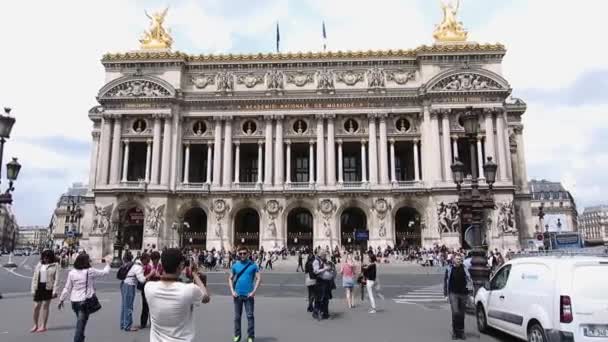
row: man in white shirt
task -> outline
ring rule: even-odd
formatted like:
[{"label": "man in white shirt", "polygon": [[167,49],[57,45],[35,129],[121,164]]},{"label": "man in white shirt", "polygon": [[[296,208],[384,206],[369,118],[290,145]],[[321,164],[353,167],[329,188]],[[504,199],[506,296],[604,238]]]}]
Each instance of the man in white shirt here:
[{"label": "man in white shirt", "polygon": [[124,267],[130,267],[125,279],[121,283],[120,287],[122,300],[121,311],[121,316],[120,320],[121,330],[133,332],[139,330],[132,326],[133,318],[132,320],[133,306],[138,282],[143,284],[146,280],[143,271],[143,267],[139,259],[132,263],[133,256],[129,253],[127,253],[124,258]]},{"label": "man in white shirt", "polygon": [[161,257],[161,262],[164,272],[161,281],[148,283],[145,287],[144,291],[149,306],[151,322],[150,342],[192,342],[195,338],[195,328],[193,320],[193,308],[201,303],[208,303],[210,298],[206,287],[199,276],[197,262],[191,262],[191,268],[194,284],[186,284],[177,281],[185,266],[184,256],[179,249],[172,248],[164,251]]}]

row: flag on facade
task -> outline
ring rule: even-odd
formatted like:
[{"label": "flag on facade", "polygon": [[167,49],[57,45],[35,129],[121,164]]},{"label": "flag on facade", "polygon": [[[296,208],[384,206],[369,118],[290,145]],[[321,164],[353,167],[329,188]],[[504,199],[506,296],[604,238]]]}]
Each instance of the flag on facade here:
[{"label": "flag on facade", "polygon": [[276,52],[279,53],[280,49],[280,35],[279,28],[279,24],[277,21],[276,30]]},{"label": "flag on facade", "polygon": [[323,20],[322,26],[323,42],[323,50],[326,51],[327,42],[327,38],[325,24]]}]

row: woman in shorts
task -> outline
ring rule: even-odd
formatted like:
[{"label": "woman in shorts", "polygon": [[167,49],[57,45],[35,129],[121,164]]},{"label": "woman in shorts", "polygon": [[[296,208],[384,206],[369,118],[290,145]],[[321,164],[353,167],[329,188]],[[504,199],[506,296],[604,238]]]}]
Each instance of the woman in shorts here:
[{"label": "woman in shorts", "polygon": [[355,285],[355,267],[352,256],[351,254],[347,254],[345,261],[342,263],[340,273],[342,276],[342,284],[345,290],[346,294],[346,301],[348,309],[354,307],[353,293],[353,289]]}]

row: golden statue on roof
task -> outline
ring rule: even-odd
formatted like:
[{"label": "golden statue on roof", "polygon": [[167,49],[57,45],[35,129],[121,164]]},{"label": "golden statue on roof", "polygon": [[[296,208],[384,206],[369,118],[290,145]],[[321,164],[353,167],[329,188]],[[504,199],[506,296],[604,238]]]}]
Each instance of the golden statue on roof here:
[{"label": "golden statue on roof", "polygon": [[151,25],[149,30],[145,31],[143,36],[140,40],[141,45],[141,49],[147,50],[151,49],[155,50],[170,49],[172,45],[173,41],[172,37],[170,35],[169,31],[164,29],[163,24],[168,11],[167,7],[163,12],[157,12],[150,15],[145,11],[146,16],[151,20]]},{"label": "golden statue on roof", "polygon": [[433,36],[437,42],[465,42],[469,33],[464,30],[462,23],[457,20],[457,16],[460,6],[460,0],[440,0],[440,4],[443,12],[443,20],[435,29]]}]

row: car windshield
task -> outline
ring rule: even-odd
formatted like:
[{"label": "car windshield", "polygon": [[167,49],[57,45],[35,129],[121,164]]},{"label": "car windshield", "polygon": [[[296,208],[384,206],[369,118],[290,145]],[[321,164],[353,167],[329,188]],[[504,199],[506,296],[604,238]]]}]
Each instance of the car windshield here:
[{"label": "car windshield", "polygon": [[601,265],[600,264],[593,266],[582,266],[575,269],[573,276],[573,290],[576,295],[586,299],[608,301],[608,291],[606,291],[606,284],[608,284],[608,265]]}]

